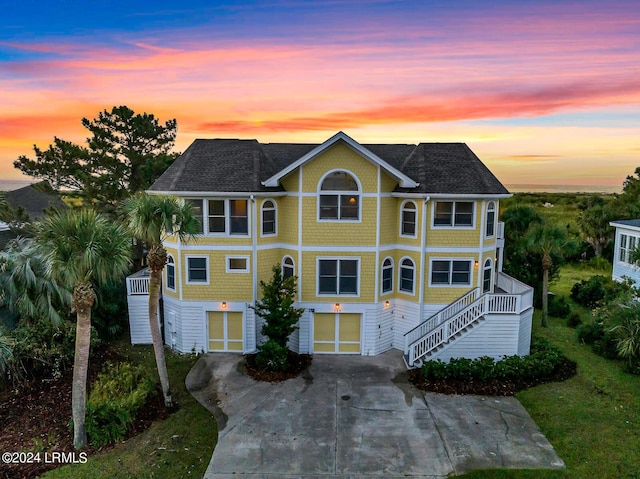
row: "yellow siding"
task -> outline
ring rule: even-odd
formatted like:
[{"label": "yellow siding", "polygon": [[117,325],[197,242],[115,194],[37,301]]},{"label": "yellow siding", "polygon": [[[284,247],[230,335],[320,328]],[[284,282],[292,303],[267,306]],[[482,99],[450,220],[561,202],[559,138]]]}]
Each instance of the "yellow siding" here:
[{"label": "yellow siding", "polygon": [[380,191],[383,193],[387,193],[392,192],[397,186],[398,182],[383,170],[381,170],[381,180]]},{"label": "yellow siding", "polygon": [[472,229],[452,227],[448,228],[438,227],[433,227],[433,217],[434,199],[428,203],[427,220],[428,229],[427,234],[427,247],[432,246],[474,247],[479,247],[480,241],[480,227],[482,220],[484,222],[482,206],[482,201],[475,201],[475,228]]},{"label": "yellow siding", "polygon": [[293,172],[289,175],[280,181],[282,187],[288,192],[297,192],[298,190],[299,174],[299,170]]},{"label": "yellow siding", "polygon": [[[330,253],[304,252],[302,256],[303,266],[303,276],[300,282],[303,301],[315,301],[333,303],[345,302],[352,303],[373,302],[375,298],[374,294],[375,262],[375,253]],[[360,258],[359,293],[359,297],[341,296],[316,296],[317,280],[317,257],[328,258],[349,258],[351,257]]]},{"label": "yellow siding", "polygon": [[[251,252],[243,251],[223,250],[225,251],[197,252],[183,252],[182,264],[183,296],[183,300],[214,300],[237,301],[251,301],[253,291],[251,270],[246,273],[226,273],[226,256],[249,256],[249,267],[253,268]],[[209,285],[191,284],[186,284],[187,272],[186,256],[202,256],[203,254],[209,257],[209,268],[208,273]]]},{"label": "yellow siding", "polygon": [[[425,267],[427,271],[427,275],[424,279],[424,287],[425,289],[424,302],[428,304],[447,304],[459,298],[478,285],[478,271],[481,275],[482,265],[476,266],[475,262],[478,258],[477,254],[469,253],[439,253],[435,254],[426,255],[425,260]],[[456,258],[471,259],[472,263],[471,268],[471,284],[468,286],[457,287],[441,286],[435,286],[429,287],[430,276],[431,272],[430,270],[431,260],[446,259],[452,259]]]},{"label": "yellow siding", "polygon": [[[262,250],[258,252],[258,281],[268,282],[271,278],[273,274],[272,269],[275,264],[281,265],[283,254],[281,249],[277,248],[277,249]],[[259,287],[258,289],[258,295],[261,296]]]},{"label": "yellow siding", "polygon": [[289,196],[287,197],[282,197],[277,199],[278,211],[278,242],[290,244],[297,244],[298,240],[298,197]]},{"label": "yellow siding", "polygon": [[318,199],[314,197],[303,197],[303,245],[363,246],[375,246],[377,219],[376,212],[377,202],[376,198],[361,198],[361,222],[351,221],[318,221]]},{"label": "yellow siding", "polygon": [[381,200],[380,231],[380,245],[388,245],[398,243],[399,222],[398,209],[398,202],[396,198],[388,197],[383,197]]},{"label": "yellow siding", "polygon": [[307,163],[302,167],[303,183],[303,191],[308,192],[316,192],[321,178],[329,171],[335,169],[344,169],[349,171],[356,175],[360,182],[364,192],[377,193],[377,166],[354,151],[340,141]]}]

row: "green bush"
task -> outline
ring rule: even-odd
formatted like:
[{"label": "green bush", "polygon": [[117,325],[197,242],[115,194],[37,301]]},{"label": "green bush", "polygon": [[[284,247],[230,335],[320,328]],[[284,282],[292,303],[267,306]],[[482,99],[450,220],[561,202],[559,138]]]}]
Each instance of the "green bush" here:
[{"label": "green bush", "polygon": [[[26,374],[25,379],[59,378],[65,370],[72,367],[75,349],[75,323],[63,319],[57,326],[45,319],[39,319],[30,324],[20,326],[12,331],[15,342],[13,353],[15,361]],[[92,347],[98,342],[96,335],[92,333]]]},{"label": "green bush", "polygon": [[553,317],[560,318],[565,318],[570,315],[571,311],[571,306],[568,300],[565,296],[550,296],[548,304],[548,314]]},{"label": "green bush", "polygon": [[622,296],[631,292],[633,288],[629,282],[620,283],[602,275],[595,275],[587,280],[583,280],[574,284],[571,290],[571,298],[579,304],[589,308],[594,308],[610,302]]},{"label": "green bush", "polygon": [[594,319],[591,322],[582,324],[577,328],[578,339],[585,344],[590,345],[595,353],[606,358],[613,359],[618,357],[617,347],[615,334],[602,322]]},{"label": "green bush", "polygon": [[259,368],[272,371],[284,371],[287,369],[288,349],[289,348],[280,346],[275,340],[269,340],[259,347],[259,352],[256,357],[256,364]]},{"label": "green bush", "polygon": [[490,357],[481,357],[476,359],[452,358],[447,364],[439,360],[425,362],[421,368],[425,379],[433,381],[442,380],[449,380],[483,382],[494,380],[509,382],[525,381],[531,383],[551,377],[566,360],[560,351],[545,340],[538,338],[533,338],[531,348],[531,354],[523,357],[515,355],[505,357],[499,362]]},{"label": "green bush", "polygon": [[591,269],[593,269],[606,272],[610,270],[612,264],[608,260],[601,256],[591,258],[587,263],[587,266]]},{"label": "green bush", "polygon": [[144,405],[147,399],[154,390],[155,384],[146,374],[143,366],[135,366],[129,363],[123,363],[117,364],[107,363],[94,384],[87,401],[86,416],[86,429],[89,440],[92,445],[99,447],[123,438],[134,420],[138,412]]}]

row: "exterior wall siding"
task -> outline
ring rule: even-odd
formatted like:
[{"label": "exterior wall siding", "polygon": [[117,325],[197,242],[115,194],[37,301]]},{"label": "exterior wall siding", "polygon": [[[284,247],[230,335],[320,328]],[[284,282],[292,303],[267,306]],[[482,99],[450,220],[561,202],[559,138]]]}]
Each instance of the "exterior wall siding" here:
[{"label": "exterior wall siding", "polygon": [[[485,237],[486,210],[489,200],[474,200],[474,228],[433,228],[434,199],[397,197],[391,195],[398,183],[377,165],[361,156],[344,143],[337,142],[284,178],[280,183],[288,195],[268,198],[277,205],[277,235],[261,237],[263,197],[256,197],[254,209],[249,202],[249,224],[255,228],[248,236],[200,236],[177,249],[169,246],[168,251],[175,259],[176,291],[164,290],[166,342],[182,352],[207,351],[209,343],[207,313],[211,311],[243,312],[243,353],[253,352],[265,339],[260,332],[263,322],[251,308],[256,290],[259,298],[261,292],[254,282],[269,281],[273,264],[281,264],[283,256],[288,255],[294,260],[300,299],[298,306],[305,308],[297,329],[290,338],[289,348],[300,353],[312,353],[314,346],[314,314],[335,313],[335,304],[340,303],[343,313],[361,314],[360,354],[376,355],[392,348],[403,350],[405,333],[471,289],[482,285],[484,260],[491,258],[495,274],[496,237]],[[447,360],[453,356],[494,355],[529,353],[532,311],[520,317],[490,316],[466,335],[440,352],[440,358]],[[358,221],[318,221],[318,195],[319,181],[331,170],[346,170],[354,174],[360,185],[360,216]],[[317,262],[318,258],[359,258],[359,291],[357,296],[318,296]],[[472,263],[470,284],[458,287],[430,286],[430,260],[468,258]],[[187,284],[187,256],[208,258],[208,284]],[[416,204],[416,238],[400,236],[401,207],[409,199]],[[414,294],[400,293],[400,266],[403,258],[410,258],[414,265]],[[386,257],[393,258],[393,290],[385,295],[381,294],[382,264]],[[227,256],[248,257],[249,272],[227,272]],[[147,305],[146,296],[130,300],[130,317],[146,315]],[[132,322],[132,343],[140,325]],[[170,316],[175,332],[169,331],[167,320]],[[169,243],[176,245],[178,240],[174,237]]]},{"label": "exterior wall siding", "polygon": [[520,315],[487,315],[485,320],[476,325],[473,329],[469,330],[462,336],[456,340],[451,342],[436,354],[432,355],[427,359],[438,359],[447,362],[452,358],[463,357],[472,359],[484,356],[490,356],[497,360],[506,355],[514,355],[519,354],[520,338]]},{"label": "exterior wall siding", "polygon": [[128,310],[131,344],[152,344],[151,334],[149,320],[149,295],[132,295],[127,297],[128,303]]}]

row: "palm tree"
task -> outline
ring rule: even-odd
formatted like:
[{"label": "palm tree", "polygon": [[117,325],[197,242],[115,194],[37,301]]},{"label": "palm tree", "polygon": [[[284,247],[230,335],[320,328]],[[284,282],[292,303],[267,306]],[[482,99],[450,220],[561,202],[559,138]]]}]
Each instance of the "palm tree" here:
[{"label": "palm tree", "polygon": [[7,250],[0,251],[0,305],[7,306],[10,311],[18,315],[20,321],[27,321],[38,318],[45,318],[57,324],[61,319],[58,311],[71,304],[71,292],[52,277],[45,258],[38,246],[32,239],[20,237],[9,243]]},{"label": "palm tree", "polygon": [[55,212],[45,218],[37,225],[36,240],[45,250],[53,276],[73,290],[72,304],[77,316],[72,393],[72,413],[74,428],[74,447],[79,450],[86,445],[85,415],[87,390],[87,376],[91,330],[91,312],[95,299],[94,287],[111,279],[122,277],[128,270],[130,262],[130,240],[124,228],[120,225],[92,210],[69,210],[64,212]]},{"label": "palm tree", "polygon": [[164,195],[150,195],[140,192],[126,200],[123,209],[127,216],[128,227],[133,236],[146,242],[149,247],[147,258],[150,271],[149,284],[149,317],[151,333],[157,367],[166,406],[170,407],[172,402],[163,344],[158,321],[158,303],[160,292],[162,272],[167,262],[167,252],[163,245],[163,239],[171,235],[176,235],[182,242],[199,231],[200,226],[192,206],[179,200],[175,197]]},{"label": "palm tree", "polygon": [[543,271],[543,281],[542,300],[543,310],[541,326],[548,327],[548,291],[549,273],[553,265],[553,256],[560,257],[564,256],[564,247],[567,242],[567,238],[566,229],[553,225],[543,223],[535,226],[527,233],[527,244],[530,251],[541,255],[541,264]]}]

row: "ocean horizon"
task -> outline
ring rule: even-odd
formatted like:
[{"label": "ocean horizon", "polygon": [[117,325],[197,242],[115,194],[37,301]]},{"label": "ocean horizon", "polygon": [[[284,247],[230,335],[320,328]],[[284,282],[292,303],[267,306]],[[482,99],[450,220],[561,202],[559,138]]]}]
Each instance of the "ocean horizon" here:
[{"label": "ocean horizon", "polygon": [[[600,185],[562,185],[540,184],[505,184],[505,187],[512,193],[601,193],[605,193],[609,194],[622,192],[622,186]],[[24,180],[0,180],[0,191],[5,192],[12,191],[37,182],[40,180],[28,179]]]}]

